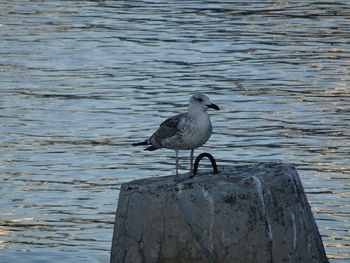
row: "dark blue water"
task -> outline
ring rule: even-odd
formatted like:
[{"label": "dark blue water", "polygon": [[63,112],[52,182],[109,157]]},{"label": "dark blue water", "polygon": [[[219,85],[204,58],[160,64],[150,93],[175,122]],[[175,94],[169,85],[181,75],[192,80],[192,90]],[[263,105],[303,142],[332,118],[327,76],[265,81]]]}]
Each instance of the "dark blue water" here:
[{"label": "dark blue water", "polygon": [[[164,118],[185,110],[188,98],[193,92],[205,92],[223,110],[211,113],[214,132],[209,142],[195,153],[209,151],[215,156],[221,166],[266,161],[296,162],[331,263],[350,261],[350,183],[349,176],[350,130],[350,77],[349,73],[350,51],[350,3],[343,1],[208,1],[0,1],[0,169],[1,173],[0,196],[0,262],[108,262],[118,193],[121,183],[138,178],[174,174],[174,152],[166,150],[147,153],[128,145],[150,135]],[[188,152],[180,152],[182,173],[188,168]]]}]

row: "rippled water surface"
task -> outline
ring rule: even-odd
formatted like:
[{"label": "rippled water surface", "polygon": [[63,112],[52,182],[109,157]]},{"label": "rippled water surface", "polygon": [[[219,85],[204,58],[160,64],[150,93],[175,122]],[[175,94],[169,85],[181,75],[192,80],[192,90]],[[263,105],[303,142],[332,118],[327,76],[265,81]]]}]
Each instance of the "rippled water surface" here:
[{"label": "rippled water surface", "polygon": [[[0,1],[0,137],[1,178],[0,193],[0,250],[1,262],[108,262],[118,192],[121,183],[138,178],[174,174],[174,152],[167,150],[144,152],[139,148],[131,148],[128,144],[148,137],[165,117],[184,111],[190,94],[199,91],[204,92],[223,109],[219,112],[211,112],[214,132],[209,142],[196,152],[210,151],[222,166],[265,161],[276,161],[296,163],[321,233],[330,262],[345,262],[350,260],[350,182],[349,177],[350,131],[350,77],[349,73],[350,51],[350,1],[331,1],[130,1]],[[186,172],[188,164],[188,152],[180,152],[182,172]]]}]

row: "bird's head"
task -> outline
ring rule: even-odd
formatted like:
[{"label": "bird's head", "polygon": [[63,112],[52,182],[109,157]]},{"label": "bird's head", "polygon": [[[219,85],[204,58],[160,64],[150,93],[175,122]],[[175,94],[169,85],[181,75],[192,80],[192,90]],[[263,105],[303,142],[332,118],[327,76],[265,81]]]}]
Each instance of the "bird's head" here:
[{"label": "bird's head", "polygon": [[216,104],[213,104],[207,96],[201,93],[197,93],[197,94],[192,95],[190,99],[190,108],[194,108],[204,110],[202,111],[206,111],[209,107],[210,108],[217,110],[221,110],[220,109]]}]

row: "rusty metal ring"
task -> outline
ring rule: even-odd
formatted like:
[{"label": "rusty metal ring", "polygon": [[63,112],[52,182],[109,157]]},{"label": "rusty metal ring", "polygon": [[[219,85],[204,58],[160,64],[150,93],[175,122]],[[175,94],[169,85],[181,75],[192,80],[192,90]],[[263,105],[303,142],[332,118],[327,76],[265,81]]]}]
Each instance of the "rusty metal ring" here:
[{"label": "rusty metal ring", "polygon": [[213,156],[211,154],[204,152],[206,153],[201,153],[200,156],[199,154],[195,160],[193,172],[194,175],[197,175],[199,162],[200,162],[202,158],[207,157],[211,162],[213,170],[213,173],[216,174],[218,173],[217,165],[215,160]]}]

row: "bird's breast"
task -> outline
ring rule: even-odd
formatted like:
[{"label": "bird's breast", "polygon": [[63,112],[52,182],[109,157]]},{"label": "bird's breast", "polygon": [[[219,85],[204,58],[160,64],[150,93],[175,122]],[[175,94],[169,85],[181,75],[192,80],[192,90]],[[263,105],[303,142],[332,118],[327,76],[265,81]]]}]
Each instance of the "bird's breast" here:
[{"label": "bird's breast", "polygon": [[202,114],[204,115],[198,118],[195,118],[189,122],[189,126],[183,133],[182,139],[183,143],[183,148],[188,150],[197,148],[203,145],[210,138],[212,131],[212,126],[208,115],[206,114]]}]

